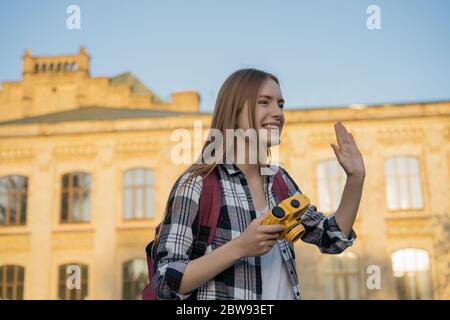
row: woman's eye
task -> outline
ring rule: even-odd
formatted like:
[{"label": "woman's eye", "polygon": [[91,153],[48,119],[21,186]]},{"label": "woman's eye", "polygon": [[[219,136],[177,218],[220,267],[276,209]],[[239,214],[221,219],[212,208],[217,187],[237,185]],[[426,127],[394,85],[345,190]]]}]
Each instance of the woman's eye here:
[{"label": "woman's eye", "polygon": [[268,101],[259,101],[260,104],[268,104]]},{"label": "woman's eye", "polygon": [[284,106],[284,104],[280,104],[279,107],[282,109]]}]

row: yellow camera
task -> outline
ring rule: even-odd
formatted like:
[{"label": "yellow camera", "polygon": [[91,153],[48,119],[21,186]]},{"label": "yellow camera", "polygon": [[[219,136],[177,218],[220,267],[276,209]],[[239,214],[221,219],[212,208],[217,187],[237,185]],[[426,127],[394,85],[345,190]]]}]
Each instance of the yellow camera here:
[{"label": "yellow camera", "polygon": [[305,231],[304,227],[300,222],[304,214],[310,203],[309,198],[302,194],[298,194],[285,199],[281,202],[270,211],[262,222],[263,225],[274,224],[281,224],[285,227],[279,238],[281,239],[285,239],[289,241],[294,242],[301,238]]}]

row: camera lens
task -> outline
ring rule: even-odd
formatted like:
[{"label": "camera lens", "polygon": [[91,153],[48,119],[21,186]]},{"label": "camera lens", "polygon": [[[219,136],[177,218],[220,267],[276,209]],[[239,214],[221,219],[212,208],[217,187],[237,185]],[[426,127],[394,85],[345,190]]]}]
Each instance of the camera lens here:
[{"label": "camera lens", "polygon": [[305,231],[303,227],[299,224],[298,223],[290,226],[286,231],[286,237],[285,235],[286,240],[293,242],[297,241],[302,236]]},{"label": "camera lens", "polygon": [[290,204],[291,204],[292,207],[297,208],[300,206],[300,202],[298,200],[294,199],[293,199]]},{"label": "camera lens", "polygon": [[285,215],[285,213],[283,209],[277,206],[273,208],[272,211],[273,216],[274,216],[279,219],[284,217]]}]

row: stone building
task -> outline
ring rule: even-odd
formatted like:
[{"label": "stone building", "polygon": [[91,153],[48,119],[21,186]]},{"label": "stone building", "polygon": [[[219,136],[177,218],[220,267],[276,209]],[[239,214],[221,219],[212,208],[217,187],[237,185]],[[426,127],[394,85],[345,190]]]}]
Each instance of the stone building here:
[{"label": "stone building", "polygon": [[[113,77],[91,77],[89,73],[89,55],[82,47],[77,55],[35,57],[27,49],[23,57],[23,78],[19,81],[3,81],[0,92],[0,299],[132,299],[138,297],[147,276],[144,249],[161,217],[171,187],[186,165],[172,163],[170,155],[177,142],[171,139],[173,130],[183,128],[193,133],[195,120],[206,132],[212,114],[199,112],[199,96],[197,92],[173,92],[169,103],[162,100],[129,72]],[[337,208],[345,178],[330,146],[335,139],[333,123],[339,119],[353,132],[364,157],[367,173],[362,202],[355,227],[359,239],[343,254],[335,256],[323,255],[314,247],[301,242],[296,243],[296,257],[303,295],[307,299],[450,299],[450,217],[449,180],[450,157],[450,101],[439,102],[366,106],[358,105],[328,108],[286,110],[286,123],[279,152],[280,163],[286,168],[302,190],[320,210],[328,214]],[[192,162],[199,149],[191,147]]]}]

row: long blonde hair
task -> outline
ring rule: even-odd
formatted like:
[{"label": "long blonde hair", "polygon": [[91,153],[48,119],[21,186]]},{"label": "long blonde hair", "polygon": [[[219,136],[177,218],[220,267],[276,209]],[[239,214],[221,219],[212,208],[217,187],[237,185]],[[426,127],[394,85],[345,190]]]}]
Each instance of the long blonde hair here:
[{"label": "long blonde hair", "polygon": [[[258,95],[264,82],[268,79],[272,79],[279,85],[279,80],[272,74],[260,70],[252,69],[243,69],[236,71],[227,78],[221,87],[218,94],[211,122],[211,129],[215,129],[220,130],[225,141],[226,133],[226,129],[238,129],[238,117],[244,106],[248,102],[248,115],[250,128],[255,128],[255,110],[257,103]],[[210,164],[201,162],[192,164],[186,169],[184,173],[190,173],[185,182],[195,178],[200,175],[207,175],[211,173],[217,165],[216,163]],[[202,147],[201,155],[211,142],[207,140]],[[224,147],[222,158],[220,159],[225,159],[225,154],[227,151]],[[271,149],[267,149],[269,154]],[[227,145],[226,140],[223,144]]]},{"label": "long blonde hair", "polygon": [[[238,70],[231,74],[222,85],[218,94],[211,122],[211,129],[215,129],[220,130],[225,141],[226,137],[226,129],[238,129],[238,118],[246,103],[248,104],[248,115],[250,128],[256,129],[255,110],[257,103],[259,93],[263,84],[266,80],[271,79],[279,84],[278,78],[271,74],[257,69],[250,68]],[[187,184],[191,180],[201,175],[207,176],[212,172],[218,163],[207,164],[200,160],[200,163],[195,163],[191,165],[184,171],[180,177],[188,174],[186,179],[182,182],[178,190],[181,191]],[[201,151],[201,155],[203,155],[206,147],[213,141],[207,140],[203,145]],[[225,147],[221,159],[225,159],[226,149]],[[166,216],[169,203],[167,203],[164,216]],[[270,158],[270,148],[267,148],[267,154]],[[223,145],[227,145],[226,140]]]}]

